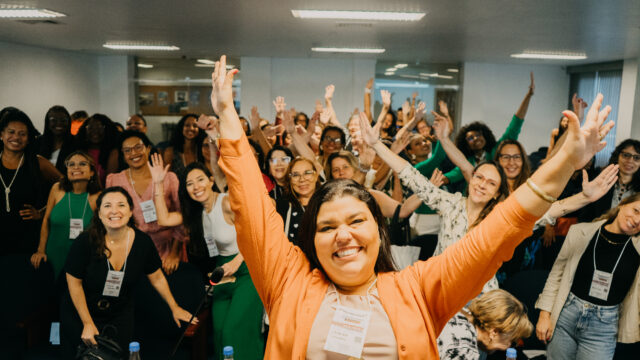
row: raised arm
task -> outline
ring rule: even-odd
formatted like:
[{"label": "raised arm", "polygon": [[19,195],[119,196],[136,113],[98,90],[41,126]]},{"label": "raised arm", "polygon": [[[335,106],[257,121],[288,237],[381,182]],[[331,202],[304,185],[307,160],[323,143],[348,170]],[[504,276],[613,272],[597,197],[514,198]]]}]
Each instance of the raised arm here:
[{"label": "raised arm", "polygon": [[156,212],[158,225],[170,227],[181,225],[183,220],[181,212],[169,212],[166,204],[164,190],[164,179],[169,169],[170,165],[163,166],[163,158],[157,153],[150,156],[151,160],[148,164],[154,186],[154,203],[156,208]]},{"label": "raised arm", "polygon": [[332,125],[342,128],[342,124],[338,121],[337,115],[332,105],[332,99],[335,91],[335,87],[333,84],[329,84],[331,85],[326,86],[325,91],[325,95],[324,95],[326,107],[330,114],[330,118],[329,123]]},{"label": "raised arm", "polygon": [[525,96],[517,110],[515,114],[519,119],[524,119],[528,110],[529,104],[531,99],[534,94],[535,86],[534,80],[534,76],[533,72],[530,72],[530,83],[527,94]]},{"label": "raised arm", "polygon": [[469,182],[473,173],[474,166],[470,163],[464,155],[455,145],[449,137],[451,129],[449,127],[449,123],[448,119],[434,112],[431,113],[435,116],[433,127],[442,147],[451,161],[459,168],[467,182]]},{"label": "raised arm", "polygon": [[258,143],[265,154],[270,150],[272,146],[265,135],[260,126],[260,116],[258,110],[256,106],[252,106],[251,111],[250,120],[252,131],[252,139]]},{"label": "raised arm", "polygon": [[374,78],[370,78],[367,82],[364,92],[364,111],[367,116],[368,120],[369,118],[369,122],[373,122],[373,116],[371,110],[371,94],[373,86],[374,80]]},{"label": "raised arm", "polygon": [[382,105],[381,111],[377,119],[376,123],[380,123],[384,122],[385,117],[388,112],[390,108],[391,100],[391,95],[389,91],[385,90],[381,90],[380,93],[381,93]]},{"label": "raised arm", "polygon": [[287,132],[291,134],[292,138],[292,145],[298,154],[302,157],[312,161],[318,173],[324,176],[323,167],[316,159],[315,154],[309,145],[311,133],[309,133],[309,129],[315,127],[315,122],[317,118],[315,115],[310,119],[308,128],[306,129],[299,125],[295,125],[294,121],[294,117],[296,113],[295,109],[292,109],[283,113],[283,124]]}]

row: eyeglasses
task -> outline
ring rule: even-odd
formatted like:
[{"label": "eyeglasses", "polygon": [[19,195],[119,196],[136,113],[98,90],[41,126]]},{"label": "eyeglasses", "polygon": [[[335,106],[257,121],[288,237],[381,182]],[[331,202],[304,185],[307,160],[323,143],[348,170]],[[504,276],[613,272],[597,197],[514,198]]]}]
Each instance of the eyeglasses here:
[{"label": "eyeglasses", "polygon": [[482,135],[478,134],[474,134],[470,135],[465,138],[467,142],[471,142],[482,137]]},{"label": "eyeglasses", "polygon": [[288,164],[291,162],[291,157],[287,156],[283,156],[285,157],[275,158],[271,158],[269,161],[271,165],[275,165],[279,163]]},{"label": "eyeglasses", "polygon": [[64,164],[69,168],[80,167],[85,167],[89,166],[89,162],[87,161],[81,161],[77,162],[73,161],[69,161]]},{"label": "eyeglasses", "polygon": [[128,155],[135,151],[137,153],[142,152],[145,148],[145,144],[144,146],[143,142],[132,147],[124,147],[122,148],[122,152],[126,155]]},{"label": "eyeglasses", "polygon": [[640,155],[638,155],[626,152],[621,152],[620,154],[622,158],[626,160],[633,159],[633,161],[638,162],[640,162]]},{"label": "eyeglasses", "polygon": [[513,160],[515,162],[521,162],[522,160],[522,155],[520,154],[508,155],[510,154],[501,154],[498,156],[500,161],[508,162],[511,160]]},{"label": "eyeglasses", "polygon": [[498,185],[494,180],[486,178],[482,175],[476,172],[471,177],[480,183],[484,183],[492,187],[497,187]]},{"label": "eyeglasses", "polygon": [[312,179],[316,171],[312,170],[308,170],[303,173],[299,173],[295,172],[290,174],[290,177],[293,182],[297,182],[303,179],[307,180]]},{"label": "eyeglasses", "polygon": [[342,141],[341,138],[324,137],[323,142],[338,144],[341,144]]}]

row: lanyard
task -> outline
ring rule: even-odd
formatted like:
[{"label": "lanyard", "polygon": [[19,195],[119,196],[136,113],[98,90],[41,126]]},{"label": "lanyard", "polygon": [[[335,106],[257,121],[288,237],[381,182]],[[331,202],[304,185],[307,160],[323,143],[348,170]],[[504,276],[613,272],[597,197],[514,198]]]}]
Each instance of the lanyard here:
[{"label": "lanyard", "polygon": [[[631,239],[631,237],[629,237],[629,238],[625,244],[617,260],[611,273],[613,275],[625,250]],[[597,243],[600,236],[600,233],[602,228],[598,229],[598,234],[595,241],[593,253],[593,259],[594,271],[597,271],[596,264],[596,259],[595,255]]]},{"label": "lanyard", "polygon": [[[82,217],[79,219],[84,219],[84,214],[85,216],[86,209],[88,202],[89,193],[87,191],[86,196],[85,203],[84,205]],[[72,210],[71,205],[71,199],[70,201],[71,195],[73,193],[69,193],[68,200],[69,208],[69,212],[70,218],[73,218]]]}]

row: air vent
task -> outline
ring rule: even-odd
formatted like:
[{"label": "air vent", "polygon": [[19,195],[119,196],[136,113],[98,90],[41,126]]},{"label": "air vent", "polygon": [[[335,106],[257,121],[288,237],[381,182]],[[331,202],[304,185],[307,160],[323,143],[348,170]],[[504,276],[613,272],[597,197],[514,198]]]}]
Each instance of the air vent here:
[{"label": "air vent", "polygon": [[372,23],[362,22],[337,22],[335,27],[342,28],[370,28],[374,25]]},{"label": "air vent", "polygon": [[39,24],[59,25],[61,24],[60,22],[53,20],[16,20],[19,22],[32,25]]}]

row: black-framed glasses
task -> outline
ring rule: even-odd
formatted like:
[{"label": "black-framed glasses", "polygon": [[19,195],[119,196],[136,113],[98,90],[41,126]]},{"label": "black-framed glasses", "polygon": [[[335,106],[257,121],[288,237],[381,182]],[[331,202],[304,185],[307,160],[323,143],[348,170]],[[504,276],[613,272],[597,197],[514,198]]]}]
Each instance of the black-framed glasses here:
[{"label": "black-framed glasses", "polygon": [[328,136],[323,139],[323,142],[333,143],[338,145],[342,143],[342,142],[341,138],[336,138],[328,137]]},{"label": "black-framed glasses", "polygon": [[510,154],[501,154],[498,156],[499,160],[501,160],[507,162],[511,160],[518,162],[522,161],[522,155],[520,154],[508,155]]},{"label": "black-framed glasses", "polygon": [[294,172],[290,174],[290,177],[292,181],[297,182],[303,179],[307,180],[312,179],[315,173],[315,170],[307,170],[302,173]]},{"label": "black-framed glasses", "polygon": [[144,146],[143,142],[132,147],[124,147],[122,148],[122,152],[126,155],[128,155],[135,151],[136,153],[140,153],[141,152],[145,149],[145,144]]},{"label": "black-framed glasses", "polygon": [[634,154],[627,152],[621,152],[620,154],[622,158],[626,160],[633,159],[633,161],[638,162],[640,162],[640,155]]}]

